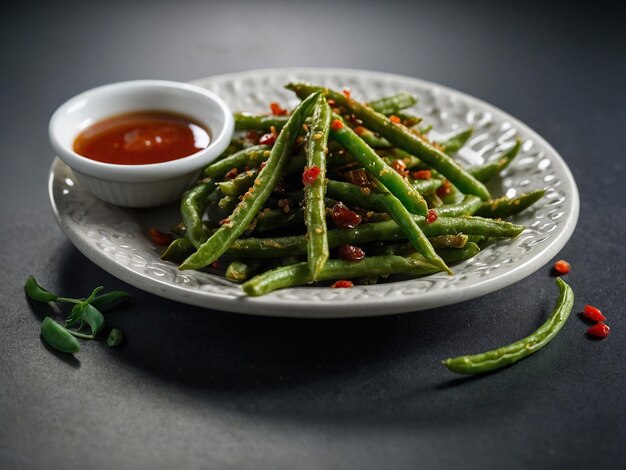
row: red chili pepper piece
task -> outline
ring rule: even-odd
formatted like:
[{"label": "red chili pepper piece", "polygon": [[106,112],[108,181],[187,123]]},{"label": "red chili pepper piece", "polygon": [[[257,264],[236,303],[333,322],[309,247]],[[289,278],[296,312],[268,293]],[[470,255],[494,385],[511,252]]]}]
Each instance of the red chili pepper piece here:
[{"label": "red chili pepper piece", "polygon": [[235,178],[238,174],[238,172],[237,168],[234,167],[225,174],[224,178],[227,180],[231,180]]},{"label": "red chili pepper piece", "polygon": [[362,219],[359,214],[351,210],[340,202],[335,204],[332,210],[332,217],[333,221],[337,227],[342,228],[354,228],[360,224]]},{"label": "red chili pepper piece", "polygon": [[268,145],[273,145],[276,139],[276,135],[273,133],[268,133],[263,135],[262,135],[259,140],[259,144]]},{"label": "red chili pepper piece", "polygon": [[254,142],[256,142],[258,143],[260,135],[258,131],[255,130],[251,130],[246,132],[246,138]]},{"label": "red chili pepper piece", "polygon": [[438,216],[438,215],[435,210],[431,210],[433,209],[429,210],[426,218],[426,222],[427,224],[431,224],[437,220]]},{"label": "red chili pepper piece", "polygon": [[334,99],[327,99],[327,102],[330,107],[334,106],[336,103]]},{"label": "red chili pepper piece", "polygon": [[168,246],[172,242],[174,238],[171,234],[162,232],[154,228],[149,228],[149,235],[153,243],[159,246]]},{"label": "red chili pepper piece", "polygon": [[288,114],[288,110],[283,108],[277,102],[274,102],[270,103],[270,108],[273,115],[280,116]]},{"label": "red chili pepper piece", "polygon": [[605,338],[609,335],[610,331],[610,327],[604,323],[600,322],[591,327],[587,330],[587,334],[600,338]]},{"label": "red chili pepper piece", "polygon": [[564,275],[570,272],[571,268],[571,264],[564,260],[559,260],[554,263],[554,270],[559,274]]},{"label": "red chili pepper piece", "polygon": [[260,170],[262,170],[264,167],[265,169],[265,167],[267,163],[268,162],[265,161],[261,162],[260,166]]},{"label": "red chili pepper piece", "polygon": [[426,180],[430,180],[432,177],[432,171],[428,170],[418,170],[420,171],[415,171],[411,173],[412,177],[415,179]]},{"label": "red chili pepper piece", "polygon": [[349,245],[341,245],[338,249],[339,255],[342,260],[349,261],[358,261],[362,260],[365,256],[365,252],[360,248],[353,245]]},{"label": "red chili pepper piece", "polygon": [[595,307],[588,304],[584,307],[583,311],[583,315],[587,318],[594,321],[599,322],[606,320],[606,318],[601,312],[598,308]]},{"label": "red chili pepper piece", "polygon": [[310,185],[314,183],[318,177],[321,171],[320,167],[315,166],[311,166],[313,167],[309,167],[305,168],[304,173],[303,171],[302,181],[304,185]]},{"label": "red chili pepper piece", "polygon": [[408,174],[408,170],[406,169],[406,165],[404,161],[400,159],[397,159],[392,162],[391,167],[399,174],[403,176],[407,176]]},{"label": "red chili pepper piece", "polygon": [[342,91],[345,97],[349,99],[351,98],[351,90],[348,88],[344,88]]},{"label": "red chili pepper piece", "polygon": [[353,282],[349,280],[338,280],[329,287],[334,288],[349,288],[353,287]]},{"label": "red chili pepper piece", "polygon": [[398,116],[392,115],[388,117],[391,121],[392,122],[396,124],[400,124],[401,122],[401,120]]},{"label": "red chili pepper piece", "polygon": [[331,124],[331,128],[334,130],[338,130],[342,129],[344,125],[342,121],[338,119],[334,119]]},{"label": "red chili pepper piece", "polygon": [[219,269],[219,260],[215,260],[212,264],[211,262],[211,267],[214,269]]},{"label": "red chili pepper piece", "polygon": [[440,197],[443,197],[451,193],[452,189],[452,186],[450,182],[446,179],[445,179],[440,187],[436,190],[436,194]]}]

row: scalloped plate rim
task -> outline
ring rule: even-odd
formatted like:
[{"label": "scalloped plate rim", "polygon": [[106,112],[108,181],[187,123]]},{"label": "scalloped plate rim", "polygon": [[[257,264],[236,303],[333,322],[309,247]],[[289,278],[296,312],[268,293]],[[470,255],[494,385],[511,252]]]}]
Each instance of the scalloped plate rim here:
[{"label": "scalloped plate rim", "polygon": [[[521,262],[510,271],[500,272],[493,276],[484,277],[472,285],[431,291],[426,294],[396,296],[392,299],[384,297],[371,297],[360,301],[342,302],[340,293],[332,300],[315,305],[308,299],[273,299],[269,296],[252,298],[243,295],[234,299],[228,295],[218,295],[200,290],[195,290],[146,276],[106,256],[83,236],[63,221],[64,214],[59,210],[53,192],[55,177],[66,165],[55,157],[50,170],[48,187],[50,202],[55,219],[65,235],[86,257],[112,275],[133,286],[161,297],[200,307],[253,315],[305,318],[341,318],[375,316],[417,311],[449,305],[476,298],[512,285],[538,270],[562,249],[573,234],[579,215],[579,195],[575,180],[565,161],[547,141],[527,125],[504,111],[475,97],[446,86],[412,77],[384,72],[339,68],[305,67],[249,70],[218,75],[195,80],[191,83],[202,86],[212,82],[232,80],[241,77],[255,75],[292,74],[365,75],[371,78],[411,81],[422,87],[445,92],[460,98],[466,102],[483,108],[495,115],[507,119],[522,131],[545,147],[562,166],[563,176],[570,183],[572,192],[568,196],[572,206],[563,228],[546,247]],[[308,291],[317,290],[327,292],[327,288],[298,287],[289,289],[293,294],[304,288]],[[363,289],[360,285],[352,289]]]}]

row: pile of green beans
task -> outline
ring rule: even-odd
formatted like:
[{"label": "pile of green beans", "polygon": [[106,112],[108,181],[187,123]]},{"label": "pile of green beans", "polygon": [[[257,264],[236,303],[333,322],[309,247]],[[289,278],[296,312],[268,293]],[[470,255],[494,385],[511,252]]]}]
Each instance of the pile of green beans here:
[{"label": "pile of green beans", "polygon": [[416,107],[417,97],[403,91],[362,104],[345,93],[306,83],[287,84],[303,101],[286,115],[235,113],[236,133],[227,152],[205,168],[203,178],[182,195],[180,205],[181,221],[173,232],[175,238],[161,258],[180,264],[179,269],[207,270],[239,283],[248,295],[257,296],[282,288],[308,284],[327,285],[337,280],[348,286],[350,278],[369,283],[394,275],[424,276],[439,272],[453,273],[450,267],[479,253],[481,243],[491,239],[515,237],[526,228],[503,220],[526,209],[543,196],[543,188],[512,198],[492,198],[485,185],[510,164],[520,150],[521,141],[483,165],[465,168],[450,155],[471,140],[473,129],[461,129],[443,141],[431,142],[425,135],[431,126],[414,127],[423,120],[408,109]]}]

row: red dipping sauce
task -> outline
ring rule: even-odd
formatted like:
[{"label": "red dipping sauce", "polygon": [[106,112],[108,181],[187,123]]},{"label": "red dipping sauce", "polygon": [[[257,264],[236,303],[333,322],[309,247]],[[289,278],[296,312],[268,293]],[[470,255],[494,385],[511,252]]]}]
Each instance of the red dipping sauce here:
[{"label": "red dipping sauce", "polygon": [[74,151],[83,156],[96,161],[113,164],[136,165],[160,163],[179,159],[193,154],[207,147],[210,141],[209,131],[200,124],[187,116],[161,111],[139,111],[110,117],[91,125],[79,134],[74,143]]}]

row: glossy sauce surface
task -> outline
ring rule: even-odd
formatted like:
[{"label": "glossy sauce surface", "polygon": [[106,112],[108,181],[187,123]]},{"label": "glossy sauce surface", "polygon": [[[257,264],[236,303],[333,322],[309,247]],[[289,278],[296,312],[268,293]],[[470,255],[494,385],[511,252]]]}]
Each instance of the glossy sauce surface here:
[{"label": "glossy sauce surface", "polygon": [[137,165],[167,162],[191,155],[207,147],[210,141],[209,131],[200,124],[187,116],[161,111],[139,111],[109,117],[90,126],[80,133],[74,143],[74,151],[83,156],[97,161],[114,164]]}]

